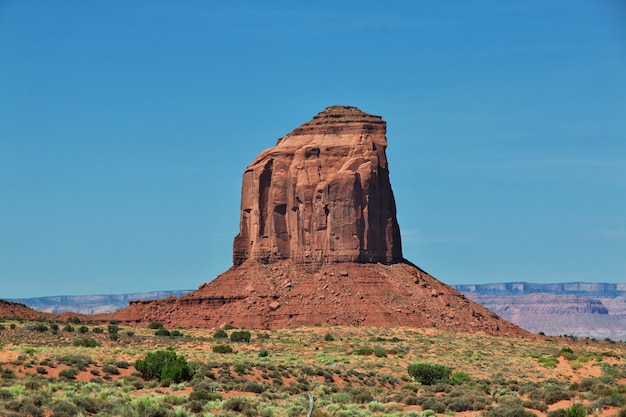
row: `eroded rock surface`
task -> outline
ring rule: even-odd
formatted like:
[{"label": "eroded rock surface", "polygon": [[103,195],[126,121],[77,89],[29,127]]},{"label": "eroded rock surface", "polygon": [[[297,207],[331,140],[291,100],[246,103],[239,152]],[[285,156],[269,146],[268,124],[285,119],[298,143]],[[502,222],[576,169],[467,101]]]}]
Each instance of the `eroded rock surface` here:
[{"label": "eroded rock surface", "polygon": [[276,146],[261,153],[245,170],[242,183],[240,231],[234,240],[233,260],[236,267],[249,260],[269,263],[287,259],[300,264],[322,264],[336,262],[381,262],[387,264],[402,261],[400,234],[386,156],[386,124],[381,117],[365,113],[354,107],[331,106],[278,141]]},{"label": "eroded rock surface", "polygon": [[402,258],[400,234],[385,151],[387,144],[385,123],[380,117],[367,114],[353,107],[332,106],[279,140],[276,146],[261,153],[244,171],[242,189],[240,231],[234,242],[233,267],[192,293],[157,301],[134,301],[126,308],[105,318],[143,325],[157,320],[171,327],[219,327],[229,324],[249,328],[269,328],[318,325],[349,325],[435,327],[452,331],[478,332],[500,336],[526,337],[530,334],[470,300]]},{"label": "eroded rock surface", "polygon": [[213,281],[202,285],[198,290],[178,298],[173,297],[156,301],[134,301],[126,308],[106,317],[126,323],[147,325],[153,321],[163,322],[167,327],[195,327],[218,328],[227,324],[254,329],[323,325],[433,327],[450,331],[478,333],[511,337],[531,337],[529,333],[462,295],[452,288],[409,263],[398,263],[390,265],[347,262],[322,265],[318,268],[305,268],[288,260],[283,260],[268,264],[248,262],[223,273]]}]

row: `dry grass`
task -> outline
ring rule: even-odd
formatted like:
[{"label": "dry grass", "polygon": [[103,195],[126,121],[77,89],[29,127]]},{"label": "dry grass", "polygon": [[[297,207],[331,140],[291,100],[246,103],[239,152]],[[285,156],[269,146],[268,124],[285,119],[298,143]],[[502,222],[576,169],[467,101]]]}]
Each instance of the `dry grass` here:
[{"label": "dry grass", "polygon": [[[576,340],[569,338],[511,339],[447,332],[433,329],[352,327],[321,327],[252,331],[252,343],[232,343],[227,339],[213,339],[214,329],[181,329],[183,337],[158,337],[153,329],[120,327],[117,340],[111,340],[105,325],[102,334],[93,333],[93,324],[85,334],[63,331],[64,324],[60,324],[58,332],[33,330],[35,323],[5,320],[0,335],[0,415],[36,415],[35,407],[44,415],[64,416],[63,406],[84,414],[105,415],[141,415],[138,410],[152,407],[167,413],[206,415],[210,414],[280,416],[295,417],[306,413],[306,393],[316,396],[317,413],[340,417],[380,415],[429,415],[428,406],[441,414],[455,414],[460,416],[511,414],[522,407],[540,417],[578,401],[600,416],[617,415],[626,400],[626,344],[607,341]],[[153,350],[171,348],[196,367],[196,376],[189,382],[164,386],[155,381],[142,381],[131,364]],[[406,366],[419,362],[446,365],[465,378],[432,386],[421,386],[410,379]],[[74,346],[74,341],[86,337],[94,339],[101,346],[92,348]],[[213,354],[213,346],[228,343],[235,350],[234,354]],[[201,393],[215,391],[208,400]],[[267,350],[267,356],[258,354]]]}]

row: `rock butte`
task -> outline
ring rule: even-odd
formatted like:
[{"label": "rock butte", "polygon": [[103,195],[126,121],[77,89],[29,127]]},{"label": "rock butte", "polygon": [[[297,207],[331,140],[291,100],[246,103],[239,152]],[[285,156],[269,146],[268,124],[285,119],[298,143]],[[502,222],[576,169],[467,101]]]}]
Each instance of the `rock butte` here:
[{"label": "rock butte", "polygon": [[239,234],[234,238],[233,267],[188,295],[153,301],[134,301],[126,308],[100,318],[143,324],[158,320],[168,326],[217,328],[229,324],[249,328],[269,328],[316,325],[416,326],[526,338],[529,333],[473,302],[404,259],[386,155],[386,124],[381,117],[368,114],[354,107],[332,106],[277,141],[276,146],[261,153],[246,169],[243,175]]},{"label": "rock butte", "polygon": [[266,263],[287,259],[299,264],[324,264],[334,262],[372,262],[393,263],[402,261],[400,234],[385,152],[387,141],[385,136],[386,124],[381,117],[367,114],[354,107],[332,106],[278,141],[276,146],[263,152],[245,170],[242,185],[240,232],[235,239],[233,255],[234,265],[238,266],[248,260]]}]

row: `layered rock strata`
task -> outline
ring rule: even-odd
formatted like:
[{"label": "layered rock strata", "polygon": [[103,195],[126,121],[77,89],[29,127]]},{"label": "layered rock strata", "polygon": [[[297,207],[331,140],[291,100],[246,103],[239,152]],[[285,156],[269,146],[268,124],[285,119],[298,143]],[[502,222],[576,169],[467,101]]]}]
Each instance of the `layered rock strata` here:
[{"label": "layered rock strata", "polygon": [[245,170],[242,183],[240,230],[234,241],[233,262],[237,266],[249,260],[269,263],[287,259],[300,264],[322,264],[336,262],[381,262],[387,264],[402,261],[400,234],[385,150],[387,146],[386,124],[381,117],[367,114],[354,107],[332,106],[279,140],[276,146],[261,153]]},{"label": "layered rock strata", "polygon": [[220,328],[227,324],[252,329],[276,328],[319,325],[326,326],[402,326],[434,328],[457,332],[467,332],[512,337],[531,337],[530,333],[503,319],[479,304],[473,302],[447,285],[409,263],[398,263],[390,265],[347,262],[322,265],[314,270],[307,270],[287,259],[268,264],[251,261],[230,269],[192,293],[176,298],[172,297],[157,301],[132,301],[128,307],[106,317],[126,323],[146,325],[154,321],[163,322],[167,328],[184,327]]}]

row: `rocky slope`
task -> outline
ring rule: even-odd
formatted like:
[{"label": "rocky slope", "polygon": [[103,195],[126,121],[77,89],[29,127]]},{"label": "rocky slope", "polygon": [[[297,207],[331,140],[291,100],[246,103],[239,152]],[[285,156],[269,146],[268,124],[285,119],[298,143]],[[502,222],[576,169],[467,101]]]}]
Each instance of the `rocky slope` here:
[{"label": "rocky slope", "polygon": [[508,320],[532,332],[542,332],[553,335],[560,335],[564,334],[601,339],[626,340],[626,284],[590,283],[541,284],[521,283],[501,283],[499,284],[469,285],[459,285],[455,287],[468,297]]},{"label": "rocky slope", "polygon": [[109,318],[131,323],[146,323],[160,321],[171,327],[220,327],[226,324],[250,328],[268,328],[319,325],[412,326],[511,336],[529,336],[526,332],[472,301],[413,265],[406,263],[397,263],[389,265],[346,262],[329,264],[309,270],[288,261],[280,261],[266,265],[256,262],[249,262],[223,273],[215,280],[200,287],[197,291],[178,298],[173,297],[159,301],[133,301],[128,308],[112,314]]},{"label": "rocky slope", "polygon": [[243,175],[239,234],[235,238],[233,248],[233,267],[196,291],[178,298],[172,297],[157,301],[134,301],[125,309],[100,318],[133,323],[160,321],[168,326],[201,327],[219,327],[228,323],[247,328],[270,328],[307,325],[352,325],[436,327],[456,331],[481,332],[494,335],[518,337],[531,335],[477,304],[403,259],[394,198],[389,178],[389,170],[385,151],[387,146],[386,124],[380,117],[367,114],[353,107],[332,106],[279,140],[274,147],[263,152],[248,166]]},{"label": "rocky slope", "polygon": [[0,299],[0,317],[18,317],[24,319],[30,320],[34,320],[48,317],[48,315],[46,314],[32,309],[23,304],[19,303],[11,302]]}]

